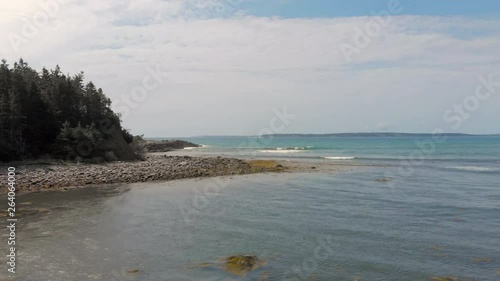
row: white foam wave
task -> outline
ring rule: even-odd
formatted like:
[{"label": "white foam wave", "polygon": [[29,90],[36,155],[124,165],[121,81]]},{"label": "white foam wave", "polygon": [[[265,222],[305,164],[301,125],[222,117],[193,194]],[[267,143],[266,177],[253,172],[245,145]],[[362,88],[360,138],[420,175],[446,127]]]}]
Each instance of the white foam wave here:
[{"label": "white foam wave", "polygon": [[356,158],[354,157],[338,156],[331,156],[327,157],[323,157],[324,159],[337,160],[352,160]]},{"label": "white foam wave", "polygon": [[271,147],[269,148],[260,148],[264,150],[270,150],[268,151],[273,150],[305,150],[311,147]]},{"label": "white foam wave", "polygon": [[278,149],[276,150],[260,150],[260,152],[265,153],[293,153],[300,152],[300,150],[298,150],[292,149],[294,150],[288,149]]},{"label": "white foam wave", "polygon": [[482,172],[489,172],[500,171],[500,168],[487,167],[475,166],[453,166],[451,167],[446,167],[449,169],[461,170],[465,171]]},{"label": "white foam wave", "polygon": [[209,145],[205,145],[201,144],[200,146],[196,147],[186,147],[183,149],[187,150],[191,150],[199,148],[205,148],[209,147]]}]

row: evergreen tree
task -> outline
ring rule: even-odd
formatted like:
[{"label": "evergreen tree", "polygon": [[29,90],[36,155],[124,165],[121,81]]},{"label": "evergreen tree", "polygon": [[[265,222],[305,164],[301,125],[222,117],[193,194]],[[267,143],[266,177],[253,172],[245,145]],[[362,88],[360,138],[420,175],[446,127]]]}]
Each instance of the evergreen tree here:
[{"label": "evergreen tree", "polygon": [[[101,157],[112,152],[117,155],[123,154],[124,147],[119,148],[121,153],[113,151],[119,142],[125,144],[132,142],[129,133],[121,127],[119,117],[111,109],[111,100],[98,88],[91,82],[85,84],[83,72],[73,76],[63,74],[58,66],[53,70],[42,69],[40,73],[28,66],[21,58],[11,69],[4,59],[0,65],[0,161],[8,161],[16,159],[33,158],[46,154],[56,157],[65,158],[72,153],[81,158]],[[105,120],[110,121],[117,132],[100,132],[99,126]]]}]

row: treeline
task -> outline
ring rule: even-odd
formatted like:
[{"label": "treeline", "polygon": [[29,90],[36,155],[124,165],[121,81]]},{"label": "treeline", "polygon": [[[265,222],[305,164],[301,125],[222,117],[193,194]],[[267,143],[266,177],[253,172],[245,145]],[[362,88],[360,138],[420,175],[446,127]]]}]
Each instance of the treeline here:
[{"label": "treeline", "polygon": [[53,71],[43,68],[41,72],[37,72],[21,59],[10,67],[4,59],[0,66],[0,161],[6,161],[44,157],[83,161],[87,160],[94,161],[131,160],[137,157],[131,149],[134,139],[132,135],[122,128],[119,116],[111,110],[111,100],[106,97],[101,89],[96,87],[92,82],[85,83],[83,72],[72,76],[63,74],[58,65]]}]

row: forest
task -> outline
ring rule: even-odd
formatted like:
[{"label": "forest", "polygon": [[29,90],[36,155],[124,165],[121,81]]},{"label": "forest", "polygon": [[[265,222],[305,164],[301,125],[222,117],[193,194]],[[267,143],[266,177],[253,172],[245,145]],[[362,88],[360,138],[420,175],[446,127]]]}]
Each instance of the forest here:
[{"label": "forest", "polygon": [[95,162],[138,159],[138,155],[133,149],[138,138],[134,138],[129,132],[122,127],[119,114],[114,113],[111,107],[111,101],[102,91],[91,82],[85,82],[83,72],[74,75],[64,74],[58,65],[52,71],[44,68],[39,72],[28,65],[24,60],[20,59],[11,66],[3,59],[0,66],[0,161],[29,160],[42,158]]}]

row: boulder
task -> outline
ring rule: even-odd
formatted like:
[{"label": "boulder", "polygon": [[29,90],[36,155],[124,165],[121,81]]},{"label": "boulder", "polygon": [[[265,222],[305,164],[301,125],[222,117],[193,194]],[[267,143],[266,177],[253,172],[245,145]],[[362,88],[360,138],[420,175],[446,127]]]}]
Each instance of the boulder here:
[{"label": "boulder", "polygon": [[231,256],[225,259],[225,269],[226,271],[240,276],[245,275],[249,272],[255,270],[265,264],[263,261],[254,256],[246,255],[237,255],[235,256]]}]

